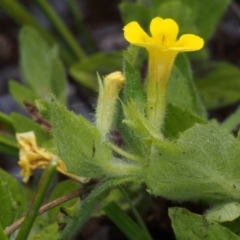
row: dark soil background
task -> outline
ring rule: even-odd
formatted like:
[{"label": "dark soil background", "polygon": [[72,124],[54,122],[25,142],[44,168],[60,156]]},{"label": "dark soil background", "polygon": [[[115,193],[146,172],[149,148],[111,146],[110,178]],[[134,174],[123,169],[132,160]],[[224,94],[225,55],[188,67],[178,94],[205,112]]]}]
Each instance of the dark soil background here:
[{"label": "dark soil background", "polygon": [[[78,5],[84,21],[99,51],[110,51],[123,49],[128,45],[123,38],[122,33],[122,23],[118,7],[120,0],[103,0],[99,1],[93,0],[79,0]],[[0,107],[0,111],[9,114],[14,111],[27,114],[12,98],[8,91],[8,81],[11,79],[22,81],[19,66],[18,35],[20,27],[0,8]],[[211,59],[218,61],[227,61],[239,67],[240,67],[240,0],[234,0],[231,4],[224,15],[214,35],[208,44]],[[203,204],[199,203],[188,203],[180,204],[172,202],[159,198],[151,198],[152,203],[146,212],[144,212],[144,219],[154,239],[168,240],[175,239],[170,225],[170,221],[167,214],[168,207],[175,206],[182,206],[187,208],[196,213],[202,213],[205,208]],[[98,219],[91,219],[75,239],[95,240],[102,239],[110,240],[127,239],[105,216]],[[91,119],[95,103],[95,93],[88,90],[75,83],[71,78],[69,78],[68,95],[68,100],[69,108]],[[51,3],[72,32],[74,33],[76,38],[81,42],[81,37],[77,35],[78,31],[74,21],[68,8],[66,0],[50,0]],[[5,156],[0,154],[0,166],[18,179],[20,169],[17,164],[17,159]],[[31,0],[21,0],[25,5],[50,31],[53,31],[49,23],[39,9],[35,6]],[[216,118],[221,121],[223,120],[238,107],[239,103],[217,110],[208,113],[211,118]],[[144,203],[138,207],[144,209]]]}]

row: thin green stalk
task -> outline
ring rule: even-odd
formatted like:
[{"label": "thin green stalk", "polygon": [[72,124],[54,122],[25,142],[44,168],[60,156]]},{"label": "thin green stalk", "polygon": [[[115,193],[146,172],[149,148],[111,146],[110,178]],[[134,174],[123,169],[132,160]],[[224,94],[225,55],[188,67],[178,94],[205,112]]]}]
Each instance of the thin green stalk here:
[{"label": "thin green stalk", "polygon": [[[33,27],[40,32],[41,35],[51,44],[56,44],[57,42],[55,38],[44,28],[40,25],[37,21],[28,11],[19,1],[1,0],[0,1],[0,5],[16,22],[20,25],[29,25]],[[61,45],[60,52],[61,56],[63,60],[68,66],[74,63],[74,59]]]},{"label": "thin green stalk", "polygon": [[136,181],[136,177],[126,177],[122,178],[107,178],[98,184],[88,196],[86,199],[81,201],[81,205],[79,209],[74,217],[71,222],[67,224],[67,225],[64,229],[59,239],[60,240],[71,240],[74,235],[90,217],[91,217],[92,213],[101,201],[103,199],[107,196],[108,192],[116,186],[129,182]]},{"label": "thin green stalk", "polygon": [[84,24],[82,20],[81,12],[77,10],[79,9],[77,4],[76,0],[68,0],[69,7],[72,13],[74,18],[75,18],[76,23],[79,29],[79,31],[82,35],[88,47],[91,52],[92,53],[97,52],[97,50],[93,40],[90,35]]},{"label": "thin green stalk", "polygon": [[36,193],[32,200],[30,207],[28,211],[25,219],[20,229],[16,238],[16,240],[26,240],[34,223],[34,221],[38,214],[39,209],[45,197],[48,188],[54,176],[56,170],[57,164],[56,160],[52,160],[49,165],[47,169],[44,172],[42,176],[38,185]]},{"label": "thin green stalk", "polygon": [[8,238],[4,232],[1,225],[0,226],[0,239],[3,240],[8,240]]},{"label": "thin green stalk", "polygon": [[84,52],[76,41],[71,33],[67,28],[66,26],[54,10],[51,6],[48,1],[44,0],[35,0],[36,2],[46,15],[61,35],[70,49],[71,49],[74,55],[80,60],[84,59],[86,57]]},{"label": "thin green stalk", "polygon": [[126,212],[121,209],[118,204],[117,204],[113,201],[109,203],[108,203],[103,209],[106,214],[115,224],[127,237],[130,240],[137,240],[135,239],[142,240],[149,240],[146,236],[144,231],[136,224],[136,222],[131,219],[126,213]]},{"label": "thin green stalk", "polygon": [[147,239],[151,240],[152,238],[146,226],[139,213],[132,202],[127,193],[120,185],[119,187],[118,187],[122,194],[125,198],[129,205],[138,223],[145,232],[146,238]]},{"label": "thin green stalk", "polygon": [[0,132],[0,152],[14,157],[18,157],[19,153],[17,142],[15,138],[11,135]]},{"label": "thin green stalk", "polygon": [[13,131],[11,132],[15,132],[15,130],[12,123],[11,118],[7,115],[1,112],[0,113],[0,125],[1,125],[8,130]]},{"label": "thin green stalk", "polygon": [[120,155],[126,158],[135,162],[142,163],[143,163],[143,159],[139,157],[129,153],[120,148],[115,145],[111,143],[109,143],[109,147],[113,149],[111,150],[113,150]]}]

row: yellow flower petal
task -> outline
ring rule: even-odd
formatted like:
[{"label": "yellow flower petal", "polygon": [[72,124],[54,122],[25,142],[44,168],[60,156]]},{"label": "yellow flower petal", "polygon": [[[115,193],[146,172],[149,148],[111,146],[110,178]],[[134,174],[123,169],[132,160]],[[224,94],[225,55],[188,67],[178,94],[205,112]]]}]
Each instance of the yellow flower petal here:
[{"label": "yellow flower petal", "polygon": [[159,17],[153,18],[150,24],[150,32],[151,32],[154,43],[157,43],[167,47],[173,43],[174,43],[177,37],[179,30],[177,23],[174,20],[170,19],[163,19]]},{"label": "yellow flower petal", "polygon": [[124,36],[127,41],[133,44],[143,46],[147,43],[151,42],[151,39],[146,33],[140,26],[136,21],[133,21],[128,24],[123,28],[124,32]]},{"label": "yellow flower petal", "polygon": [[169,48],[169,50],[173,50],[181,52],[190,51],[194,51],[198,50],[202,48],[204,44],[204,40],[198,36],[197,36],[193,34],[183,34],[178,41],[174,43],[174,45]]}]

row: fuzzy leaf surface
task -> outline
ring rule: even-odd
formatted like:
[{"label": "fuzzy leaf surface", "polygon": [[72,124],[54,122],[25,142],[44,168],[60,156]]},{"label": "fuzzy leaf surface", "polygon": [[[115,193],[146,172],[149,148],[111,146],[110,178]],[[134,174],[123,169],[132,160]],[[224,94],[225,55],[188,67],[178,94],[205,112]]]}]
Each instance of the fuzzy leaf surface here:
[{"label": "fuzzy leaf surface", "polygon": [[223,128],[219,127],[215,122],[203,125],[197,124],[183,133],[178,140],[171,142],[155,140],[156,147],[154,152],[150,157],[149,167],[145,171],[146,183],[151,193],[157,195],[165,197],[169,199],[178,200],[194,200],[199,199],[217,201],[225,201],[235,199],[240,200],[240,180],[239,175],[240,167],[239,163],[240,153],[240,142],[230,134]]},{"label": "fuzzy leaf surface", "polygon": [[173,229],[177,240],[184,240],[189,239],[200,240],[204,239],[209,240],[239,240],[240,238],[228,229],[229,228],[224,227],[217,223],[212,221],[208,221],[200,215],[194,214],[185,209],[181,208],[169,208],[169,215],[171,219]]},{"label": "fuzzy leaf surface", "polygon": [[50,113],[50,117],[53,128],[53,134],[58,152],[58,154],[63,161],[66,165],[69,172],[76,175],[86,177],[94,177],[102,175],[103,173],[100,167],[98,167],[98,164],[106,164],[110,161],[112,157],[112,153],[107,144],[102,141],[101,136],[98,130],[87,120],[83,116],[79,115],[78,116],[68,110],[56,100],[52,100],[51,104]]},{"label": "fuzzy leaf surface", "polygon": [[3,170],[0,167],[0,203],[1,201],[0,208],[0,223],[2,226],[4,228],[10,225],[18,218],[22,215],[23,211],[25,211],[26,207],[26,200],[23,192],[17,180],[15,179]]}]

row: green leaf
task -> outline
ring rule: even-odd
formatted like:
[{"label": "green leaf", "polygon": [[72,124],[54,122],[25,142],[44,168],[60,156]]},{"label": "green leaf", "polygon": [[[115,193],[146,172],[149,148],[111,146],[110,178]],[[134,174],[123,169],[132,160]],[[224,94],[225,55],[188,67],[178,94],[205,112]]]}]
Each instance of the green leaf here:
[{"label": "green leaf", "polygon": [[115,224],[125,235],[128,239],[133,240],[139,239],[140,240],[149,239],[146,235],[146,234],[127,214],[113,201],[112,201],[103,208],[103,209],[106,214]]},{"label": "green leaf", "polygon": [[1,152],[14,157],[18,157],[18,147],[16,139],[11,135],[0,132],[0,152]]},{"label": "green leaf", "polygon": [[102,169],[97,164],[106,165],[106,169],[109,162],[112,158],[112,153],[107,144],[102,141],[101,136],[96,127],[94,126],[87,120],[81,115],[77,116],[73,113],[69,111],[67,111],[65,107],[55,100],[53,100],[51,104],[50,118],[53,128],[53,134],[60,158],[63,160],[66,165],[69,172],[79,176],[88,177],[94,177],[102,175],[103,173]]},{"label": "green leaf", "polygon": [[22,215],[23,211],[25,211],[27,206],[26,201],[23,190],[17,180],[15,179],[3,170],[0,168],[0,203],[1,201],[0,208],[0,223],[2,226],[4,228],[10,225],[18,218]]},{"label": "green leaf", "polygon": [[[193,11],[193,7],[186,4],[184,0],[183,1],[175,0],[169,0],[171,1],[162,2],[164,1],[159,1],[157,8],[153,9],[153,11],[157,13],[155,14],[163,18],[171,18],[175,20],[179,26],[179,36],[186,33],[199,34],[199,30],[196,26],[195,22],[193,21],[195,12]],[[195,2],[191,4],[194,6]]]},{"label": "green leaf", "polygon": [[59,236],[59,227],[57,223],[52,223],[54,224],[49,225],[39,232],[29,237],[28,240],[58,240]]},{"label": "green leaf", "polygon": [[230,132],[234,130],[235,130],[235,129],[238,125],[240,122],[240,108],[238,108],[235,112],[230,115],[222,124],[222,126]]},{"label": "green leaf", "polygon": [[203,118],[206,118],[206,112],[204,108],[200,99],[192,78],[189,62],[185,55],[181,54],[180,53],[176,59],[176,60],[170,76],[167,91],[167,102],[181,108],[185,108],[192,112],[194,114]]},{"label": "green leaf", "polygon": [[98,205],[107,195],[112,188],[121,184],[129,182],[134,181],[134,178],[129,177],[126,177],[122,178],[107,178],[105,179],[96,186],[88,197],[83,201],[81,201],[81,206],[79,210],[71,222],[65,227],[63,232],[58,240],[62,240],[71,239],[72,237],[82,226],[91,216],[91,215]]},{"label": "green leaf", "polygon": [[146,183],[149,189],[152,194],[162,196],[169,199],[178,200],[196,200],[198,199],[216,201],[230,201],[233,199],[240,200],[240,182],[239,175],[240,167],[239,163],[240,151],[240,142],[224,129],[220,127],[215,123],[211,123],[203,125],[197,124],[183,133],[178,140],[171,142],[155,140],[156,149],[150,157],[149,167],[145,169]]},{"label": "green leaf", "polygon": [[[80,188],[80,184],[79,183],[68,180],[64,181],[63,181],[57,184],[51,194],[49,201],[52,201],[62,196]],[[53,220],[56,220],[57,215],[61,207],[70,207],[75,204],[76,200],[77,199],[73,199],[57,206],[49,211],[48,212],[49,222],[51,223],[55,221]]]},{"label": "green leaf", "polygon": [[66,104],[67,100],[67,82],[65,70],[63,65],[59,57],[58,49],[56,45],[51,51],[50,57],[51,63],[51,92],[54,93],[54,94],[61,103]]},{"label": "green leaf", "polygon": [[17,113],[12,113],[11,116],[12,121],[16,132],[18,133],[22,133],[32,131],[34,131],[37,141],[37,143],[41,146],[44,142],[49,140],[50,139],[50,135],[43,129],[42,130],[41,126],[32,120]]},{"label": "green leaf", "polygon": [[211,1],[205,0],[198,1],[186,0],[164,0],[160,1],[155,1],[152,10],[152,15],[154,16],[158,15],[164,18],[172,18],[179,24],[181,33],[191,33],[198,34],[206,40],[210,38],[214,32],[217,27],[222,16],[230,2],[230,0],[215,0]]},{"label": "green leaf", "polygon": [[170,208],[169,210],[169,214],[176,237],[177,240],[195,239],[203,240],[201,239],[212,240],[214,239],[219,240],[239,240],[240,238],[225,227],[224,227],[217,223],[210,221],[209,221],[200,215],[194,214],[185,209],[181,208]]},{"label": "green leaf", "polygon": [[149,29],[149,23],[151,19],[151,16],[150,9],[145,6],[142,5],[142,4],[126,2],[123,2],[119,4],[119,8],[123,22],[126,24],[132,21],[136,21],[139,22],[140,25],[147,30]]},{"label": "green leaf", "polygon": [[[54,93],[59,100],[63,103],[66,103],[66,78],[63,66],[58,55],[58,49],[55,45],[52,49],[37,31],[31,27],[27,26],[21,30],[20,39],[21,69],[26,83],[34,92],[36,96],[43,98],[47,98],[49,93],[50,92]],[[21,96],[17,95],[19,89],[19,85],[17,90],[15,88],[16,96],[17,100],[22,100]],[[26,88],[24,91],[27,92]]]},{"label": "green leaf", "polygon": [[21,105],[21,106],[25,108],[24,101],[25,100],[26,100],[31,103],[34,104],[35,99],[39,98],[38,97],[32,90],[17,82],[13,80],[11,80],[9,84],[9,86],[10,92],[13,97],[17,103]]},{"label": "green leaf", "polygon": [[226,106],[240,100],[240,70],[232,65],[224,62],[215,62],[217,63],[208,64],[208,69],[211,69],[211,72],[203,77],[197,80],[196,83],[197,88],[205,105],[209,109],[214,109]]},{"label": "green leaf", "polygon": [[192,114],[189,110],[180,108],[175,106],[171,104],[169,104],[167,108],[167,110],[164,127],[163,132],[164,136],[168,139],[172,140],[179,137],[180,133],[182,133],[193,126],[196,123],[200,123],[202,124],[207,123],[205,120],[197,116]]},{"label": "green leaf", "polygon": [[100,76],[109,74],[110,73],[114,71],[120,71],[122,68],[122,53],[120,52],[114,52],[112,53],[97,53],[73,65],[70,69],[70,73],[73,78],[81,83],[84,83],[85,86],[92,88],[96,88],[97,86],[97,79],[96,72],[98,72]]},{"label": "green leaf", "polygon": [[14,128],[10,117],[2,112],[0,112],[0,126],[2,129],[6,129],[10,131],[14,131]]},{"label": "green leaf", "polygon": [[40,97],[46,98],[51,86],[51,61],[49,52],[50,48],[39,33],[31,27],[26,26],[21,29],[20,35],[20,49],[21,61],[20,61],[22,73],[23,73],[24,79],[31,89]]},{"label": "green leaf", "polygon": [[8,238],[4,232],[2,227],[0,223],[0,239],[3,240],[8,240]]},{"label": "green leaf", "polygon": [[220,222],[232,221],[236,219],[240,216],[240,203],[236,202],[229,202],[231,203],[226,203],[218,205],[209,210],[205,215],[206,220]]}]

